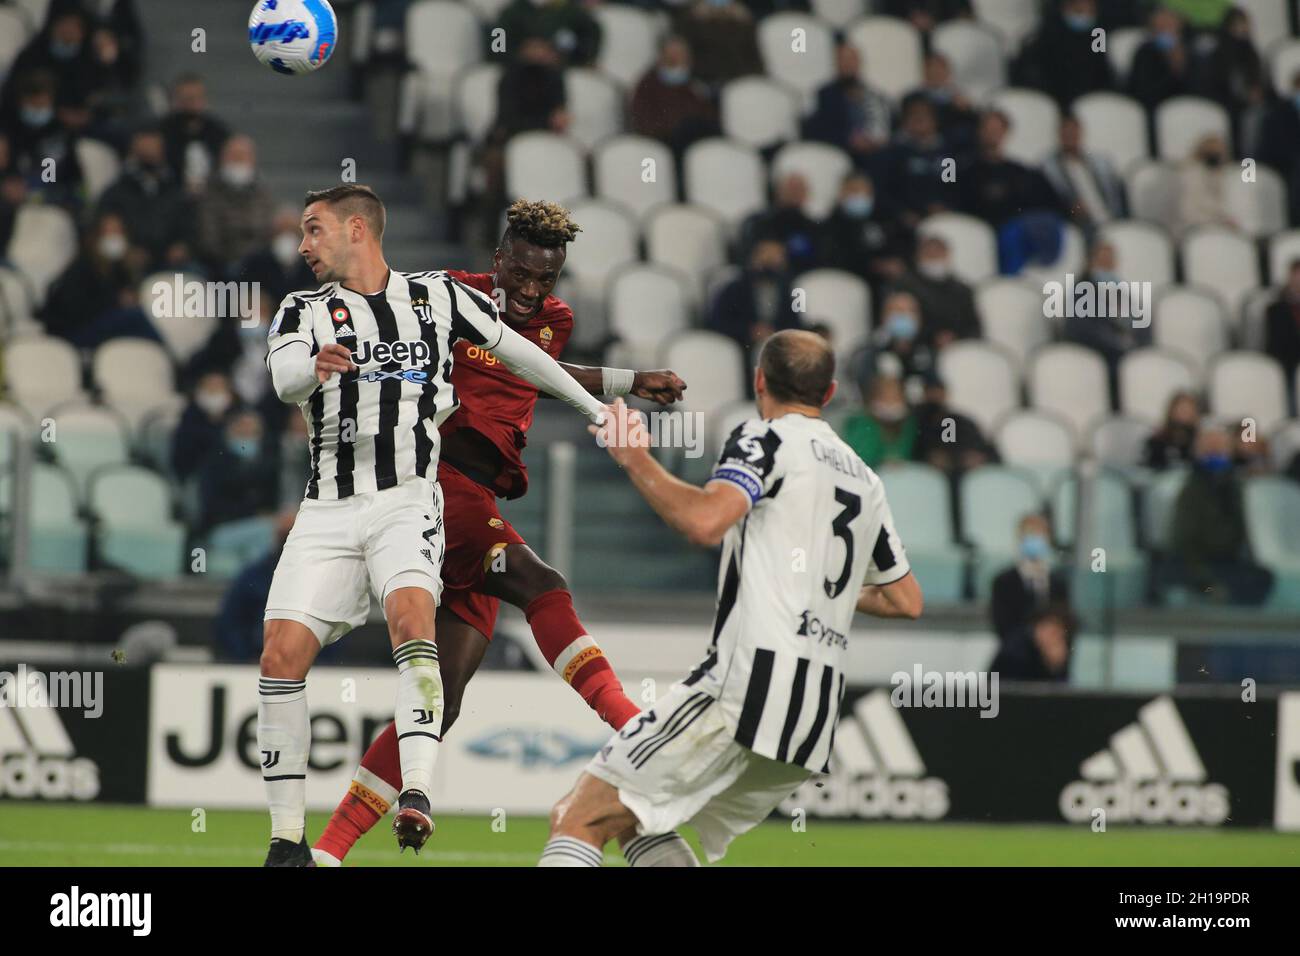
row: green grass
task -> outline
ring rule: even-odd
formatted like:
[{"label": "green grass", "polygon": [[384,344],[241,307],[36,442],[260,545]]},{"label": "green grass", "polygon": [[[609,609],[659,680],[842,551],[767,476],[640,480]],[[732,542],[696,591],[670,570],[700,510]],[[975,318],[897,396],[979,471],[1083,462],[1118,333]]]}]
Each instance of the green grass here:
[{"label": "green grass", "polygon": [[[790,825],[769,821],[733,844],[724,866],[953,865],[1202,866],[1300,866],[1300,834],[1232,830],[1114,827],[1105,833],[1064,826],[836,823],[810,820],[805,833],[793,833]],[[206,813],[206,832],[193,832],[191,812],[128,806],[0,803],[0,866],[259,866],[268,840],[268,817],[263,811],[214,811]],[[495,832],[487,816],[444,816],[437,818],[437,833],[421,855],[398,854],[386,821],[369,832],[346,860],[349,866],[533,866],[546,837],[546,822],[538,818],[508,818],[504,832]],[[312,839],[321,832],[328,816],[314,813],[307,823]],[[623,865],[616,851],[606,855],[608,864]]]}]

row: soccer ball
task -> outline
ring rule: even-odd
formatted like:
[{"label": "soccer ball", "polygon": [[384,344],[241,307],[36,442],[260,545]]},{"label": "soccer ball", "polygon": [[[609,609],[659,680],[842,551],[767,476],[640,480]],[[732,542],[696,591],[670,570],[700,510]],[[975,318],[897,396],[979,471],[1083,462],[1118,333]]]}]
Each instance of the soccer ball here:
[{"label": "soccer ball", "polygon": [[255,57],[263,64],[280,73],[292,75],[312,72],[324,65],[333,52],[337,41],[337,18],[328,0],[259,0],[249,17],[249,41]]}]

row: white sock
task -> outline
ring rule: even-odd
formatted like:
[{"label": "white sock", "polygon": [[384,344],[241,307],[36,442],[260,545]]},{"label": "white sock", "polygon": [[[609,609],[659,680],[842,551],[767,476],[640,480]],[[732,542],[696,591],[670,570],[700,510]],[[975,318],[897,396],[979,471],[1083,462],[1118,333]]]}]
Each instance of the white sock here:
[{"label": "white sock", "polygon": [[305,828],[305,782],[310,740],[310,723],[304,680],[261,677],[259,681],[258,743],[272,826],[272,837],[298,842],[303,839]]},{"label": "white sock", "polygon": [[666,834],[638,837],[631,840],[623,847],[623,852],[630,867],[699,867],[700,863],[683,837],[674,831]]},{"label": "white sock", "polygon": [[410,640],[401,645],[392,653],[399,673],[395,718],[402,778],[402,791],[414,789],[429,797],[443,714],[443,692],[436,643],[431,640]]},{"label": "white sock", "polygon": [[335,857],[323,850],[313,848],[311,851],[312,856],[318,867],[341,867],[341,861]]},{"label": "white sock", "polygon": [[549,839],[538,862],[538,867],[598,867],[602,866],[603,856],[601,849],[576,838],[560,836]]}]

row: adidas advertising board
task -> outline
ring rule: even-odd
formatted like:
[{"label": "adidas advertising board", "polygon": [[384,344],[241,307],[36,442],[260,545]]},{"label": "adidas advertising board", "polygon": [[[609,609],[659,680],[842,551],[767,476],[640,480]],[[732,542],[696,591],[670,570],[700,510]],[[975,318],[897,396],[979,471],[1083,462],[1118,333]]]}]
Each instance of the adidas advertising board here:
[{"label": "adidas advertising board", "polygon": [[1278,700],[1275,802],[1275,825],[1280,830],[1300,830],[1300,692],[1283,693]]}]

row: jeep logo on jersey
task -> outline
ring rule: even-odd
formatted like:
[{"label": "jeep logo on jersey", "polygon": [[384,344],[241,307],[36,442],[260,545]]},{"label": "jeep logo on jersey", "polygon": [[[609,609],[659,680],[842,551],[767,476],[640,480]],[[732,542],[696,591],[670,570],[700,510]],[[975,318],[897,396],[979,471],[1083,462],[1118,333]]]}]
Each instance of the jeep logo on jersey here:
[{"label": "jeep logo on jersey", "polygon": [[410,362],[417,365],[428,364],[431,354],[429,344],[420,340],[413,341],[400,341],[391,343],[362,341],[353,356],[353,362],[358,366],[364,366],[373,362],[381,364],[392,362],[403,363]]},{"label": "jeep logo on jersey", "polygon": [[875,819],[940,819],[947,815],[950,803],[946,781],[926,775],[926,769],[913,740],[886,690],[876,690],[859,699],[850,713],[843,714],[836,728],[829,777],[812,777],[781,804],[781,810],[788,815],[795,808],[805,808],[812,816]]},{"label": "jeep logo on jersey", "polygon": [[1139,708],[1137,719],[1111,735],[1108,746],[1080,763],[1081,779],[1065,785],[1059,797],[1059,808],[1065,820],[1077,823],[1091,822],[1094,809],[1104,809],[1107,822],[1171,823],[1193,825],[1219,825],[1225,822],[1231,809],[1229,790],[1220,784],[1206,782],[1207,772],[1171,697],[1161,696]]}]

